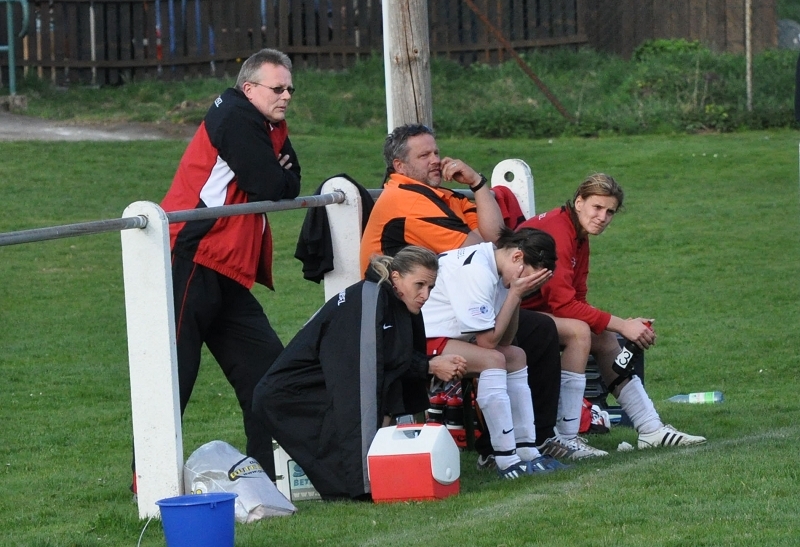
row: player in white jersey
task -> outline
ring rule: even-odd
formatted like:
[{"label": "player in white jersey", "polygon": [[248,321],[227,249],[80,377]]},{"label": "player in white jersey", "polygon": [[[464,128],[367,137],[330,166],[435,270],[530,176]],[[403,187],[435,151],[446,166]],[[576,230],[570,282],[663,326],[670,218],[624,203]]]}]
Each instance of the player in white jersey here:
[{"label": "player in white jersey", "polygon": [[528,474],[551,471],[564,466],[549,456],[542,456],[535,447],[534,419],[524,350],[510,344],[516,334],[520,301],[526,295],[538,289],[551,277],[556,259],[555,244],[551,236],[539,230],[528,229],[515,232],[503,227],[496,245],[487,242],[446,252],[439,256],[439,276],[429,299],[422,309],[428,343],[428,355],[457,354],[466,358],[466,374],[480,377],[477,399],[489,430],[499,476],[511,479]]}]

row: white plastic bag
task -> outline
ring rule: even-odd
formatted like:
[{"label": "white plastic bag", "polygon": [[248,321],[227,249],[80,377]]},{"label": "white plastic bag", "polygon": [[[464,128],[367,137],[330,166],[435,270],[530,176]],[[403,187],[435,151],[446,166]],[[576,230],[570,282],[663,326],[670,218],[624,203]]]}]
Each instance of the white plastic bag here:
[{"label": "white plastic bag", "polygon": [[186,494],[196,493],[219,492],[236,493],[235,514],[236,522],[249,523],[266,517],[290,515],[296,512],[296,507],[281,494],[255,459],[244,455],[230,445],[222,441],[212,441],[200,447],[190,456],[184,467],[184,488]]}]

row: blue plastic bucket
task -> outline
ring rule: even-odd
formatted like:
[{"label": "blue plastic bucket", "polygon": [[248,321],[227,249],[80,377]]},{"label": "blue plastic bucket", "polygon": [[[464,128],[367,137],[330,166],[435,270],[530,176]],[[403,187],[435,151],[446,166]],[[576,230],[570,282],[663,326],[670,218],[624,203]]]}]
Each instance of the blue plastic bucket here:
[{"label": "blue plastic bucket", "polygon": [[161,516],[167,547],[234,547],[235,501],[236,493],[206,493],[186,495],[163,499],[155,502],[160,508]]}]

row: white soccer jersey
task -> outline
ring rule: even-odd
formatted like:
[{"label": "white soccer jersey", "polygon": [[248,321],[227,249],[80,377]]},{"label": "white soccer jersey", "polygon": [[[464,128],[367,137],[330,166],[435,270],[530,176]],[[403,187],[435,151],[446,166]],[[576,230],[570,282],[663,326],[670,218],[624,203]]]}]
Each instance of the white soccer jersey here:
[{"label": "white soccer jersey", "polygon": [[439,270],[434,289],[422,310],[427,338],[445,337],[454,339],[468,340],[476,334],[494,328],[496,315],[506,298],[509,291],[502,285],[497,269],[492,242],[475,245],[450,251],[439,255]]}]

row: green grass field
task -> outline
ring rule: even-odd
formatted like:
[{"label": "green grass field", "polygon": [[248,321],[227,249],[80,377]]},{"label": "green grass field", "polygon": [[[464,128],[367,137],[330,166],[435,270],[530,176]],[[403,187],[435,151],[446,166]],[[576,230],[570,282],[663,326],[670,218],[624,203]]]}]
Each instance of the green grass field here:
[{"label": "green grass field", "polygon": [[[565,202],[585,175],[598,170],[612,174],[626,189],[626,207],[603,236],[594,240],[590,300],[620,316],[655,316],[660,343],[646,354],[645,384],[665,422],[709,438],[708,444],[695,449],[615,452],[621,440],[636,444],[634,431],[622,427],[591,442],[612,452],[606,459],[577,463],[571,471],[507,483],[474,469],[475,453],[462,453],[461,495],[435,503],[370,504],[302,502],[297,515],[236,527],[236,546],[295,545],[461,545],[518,547],[525,545],[669,546],[700,545],[796,545],[800,519],[797,452],[800,418],[798,398],[800,231],[797,132],[780,131],[709,135],[537,140],[439,139],[443,154],[461,157],[486,174],[502,158],[519,157],[532,166],[538,212]],[[131,437],[130,403],[119,234],[106,234],[0,248],[0,545],[34,547],[135,546],[144,525],[129,494]],[[161,200],[185,145],[184,141],[118,143],[0,143],[0,232],[116,217],[134,200]],[[277,293],[255,290],[285,343],[322,302],[322,287],[303,280],[300,263],[292,257],[303,213],[289,212],[270,216],[276,237]],[[298,136],[293,140],[303,166],[305,195],[311,194],[324,178],[344,171],[368,187],[377,187],[383,174],[380,140],[350,132]],[[185,457],[204,442],[219,438],[243,449],[244,438],[235,397],[213,361],[207,357],[184,421]],[[677,405],[664,401],[674,393],[723,390],[726,400],[720,405]],[[160,523],[151,522],[140,545],[165,545]]]}]

